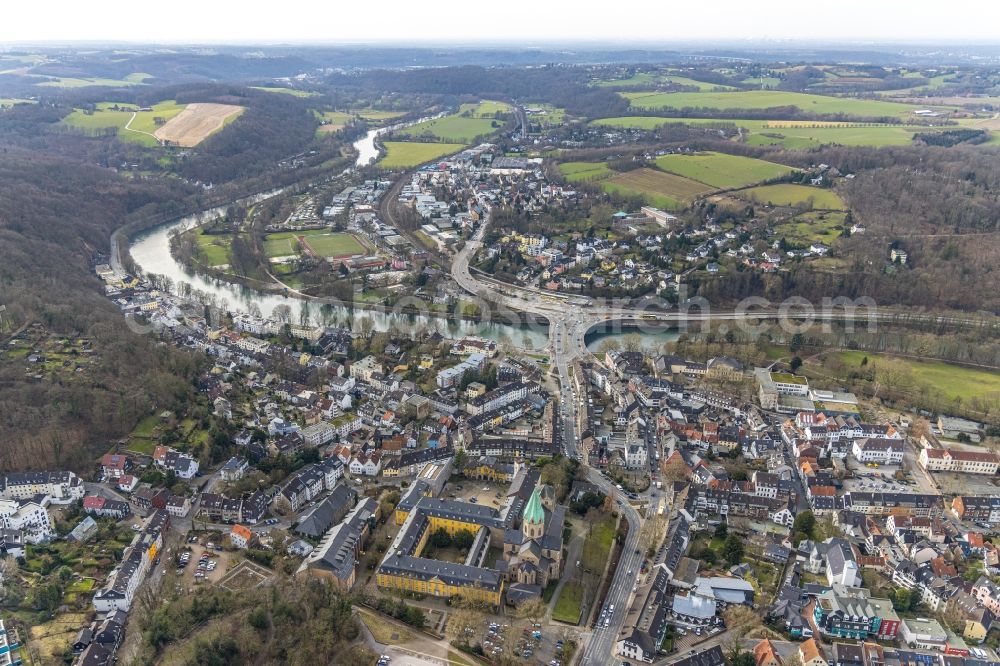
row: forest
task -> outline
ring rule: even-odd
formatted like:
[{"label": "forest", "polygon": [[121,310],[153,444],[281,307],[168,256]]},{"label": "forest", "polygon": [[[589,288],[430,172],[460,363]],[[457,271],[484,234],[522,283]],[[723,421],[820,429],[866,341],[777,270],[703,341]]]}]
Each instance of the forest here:
[{"label": "forest", "polygon": [[154,337],[132,334],[112,303],[101,295],[98,282],[89,269],[88,260],[93,250],[106,250],[111,229],[121,225],[129,214],[152,203],[185,193],[177,182],[126,183],[104,170],[8,149],[0,165],[0,304],[5,304],[4,323],[14,329],[37,322],[53,335],[71,337],[84,336],[94,341],[95,354],[100,360],[84,380],[60,375],[39,381],[27,379],[20,368],[0,355],[0,423],[5,435],[0,440],[0,470],[61,466],[82,469],[111,442],[123,436],[154,407],[166,409],[182,404],[194,394],[193,380],[200,363],[197,357],[159,345]]}]

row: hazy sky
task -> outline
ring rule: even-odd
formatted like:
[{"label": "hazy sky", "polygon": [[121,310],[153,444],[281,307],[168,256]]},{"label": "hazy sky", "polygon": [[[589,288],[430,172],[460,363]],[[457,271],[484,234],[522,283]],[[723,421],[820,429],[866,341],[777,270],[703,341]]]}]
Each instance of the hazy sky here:
[{"label": "hazy sky", "polygon": [[904,41],[957,41],[1000,42],[1000,3],[995,0],[952,0],[944,4],[927,0],[683,0],[513,0],[486,2],[479,0],[311,0],[162,0],[154,3],[131,0],[4,0],[0,8],[0,42],[91,40],[190,43],[233,42],[237,43],[402,41],[419,42],[523,41],[542,46],[549,40],[649,41],[760,39],[839,39]]}]

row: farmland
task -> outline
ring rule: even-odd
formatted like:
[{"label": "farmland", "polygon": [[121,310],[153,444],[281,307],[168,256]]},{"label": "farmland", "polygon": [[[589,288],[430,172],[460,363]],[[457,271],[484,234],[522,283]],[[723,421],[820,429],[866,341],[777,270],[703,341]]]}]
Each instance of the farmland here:
[{"label": "farmland", "polygon": [[761,110],[779,107],[795,107],[804,112],[819,114],[843,114],[866,117],[905,117],[917,108],[911,105],[893,102],[824,96],[802,93],[758,90],[756,91],[679,93],[620,93],[633,107],[652,110],[666,109],[704,108],[718,110],[738,109]]},{"label": "farmland", "polygon": [[194,147],[209,136],[237,118],[244,111],[243,107],[232,105],[209,103],[193,103],[188,105],[172,118],[153,132],[155,137],[165,142],[184,147]]},{"label": "farmland", "polygon": [[71,88],[78,88],[95,86],[118,87],[126,87],[138,85],[142,85],[147,78],[152,78],[151,75],[143,73],[132,73],[121,79],[95,78],[55,77],[47,77],[35,85],[42,87]]},{"label": "farmland", "polygon": [[580,162],[567,162],[559,165],[559,168],[568,182],[577,182],[599,180],[610,177],[613,173],[605,163]]},{"label": "farmland", "polygon": [[466,144],[454,143],[398,142],[393,141],[387,141],[383,144],[387,154],[379,162],[379,166],[386,168],[407,168],[417,166],[441,157],[455,153],[463,149]]},{"label": "farmland", "polygon": [[278,94],[284,94],[296,97],[304,98],[316,96],[318,93],[285,87],[273,86],[251,86],[252,89],[267,92]]},{"label": "farmland", "polygon": [[140,143],[147,146],[155,146],[159,144],[152,134],[157,130],[159,121],[166,122],[183,111],[185,105],[179,105],[173,100],[166,100],[151,107],[151,111],[138,111],[134,105],[117,104],[119,110],[112,110],[116,103],[110,102],[98,103],[92,113],[77,108],[59,122],[61,126],[94,135],[113,131],[120,139]]},{"label": "farmland", "polygon": [[638,116],[627,116],[593,120],[594,125],[627,128],[650,129],[673,123],[682,123],[694,126],[716,126],[735,125],[743,129],[747,144],[760,146],[775,145],[793,149],[817,147],[823,145],[836,144],[848,146],[871,146],[908,145],[917,131],[934,131],[928,128],[909,125],[811,121],[765,120],[664,117]]},{"label": "farmland", "polygon": [[400,132],[399,135],[437,141],[471,143],[478,137],[486,135],[496,131],[495,123],[503,124],[493,118],[494,113],[510,109],[504,104],[486,101],[479,104],[463,104],[457,113],[418,123]]},{"label": "farmland", "polygon": [[664,84],[675,84],[681,86],[696,87],[699,91],[728,90],[736,90],[731,86],[709,83],[689,78],[681,75],[665,73],[664,74],[645,72],[639,72],[627,78],[612,80],[602,80],[594,83],[596,87],[619,88],[653,87]]},{"label": "farmland", "polygon": [[607,191],[613,191],[625,194],[638,194],[644,196],[654,205],[671,209],[681,208],[684,204],[705,193],[710,192],[712,188],[701,183],[673,174],[649,168],[643,168],[635,170],[623,172],[612,177],[603,183],[602,187]]},{"label": "farmland", "polygon": [[794,171],[790,167],[757,159],[712,152],[691,155],[675,154],[662,156],[656,159],[656,165],[661,169],[706,184],[715,188],[726,189],[739,187],[784,176]]},{"label": "farmland", "polygon": [[340,130],[354,119],[354,116],[350,113],[339,111],[326,111],[322,112],[314,111],[314,114],[322,123],[318,129],[319,133],[331,133]]},{"label": "farmland", "polygon": [[773,205],[801,207],[808,206],[815,209],[834,210],[843,210],[845,207],[843,202],[837,194],[831,190],[802,185],[788,184],[779,184],[756,187],[740,191],[739,195],[750,200]]}]

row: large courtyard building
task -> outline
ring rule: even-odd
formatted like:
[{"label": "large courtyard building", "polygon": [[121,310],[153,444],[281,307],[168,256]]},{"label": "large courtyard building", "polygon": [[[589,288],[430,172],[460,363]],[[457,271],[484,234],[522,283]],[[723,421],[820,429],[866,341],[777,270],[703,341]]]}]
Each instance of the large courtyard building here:
[{"label": "large courtyard building", "polygon": [[[378,586],[440,597],[460,596],[498,606],[505,600],[514,603],[539,596],[549,582],[558,578],[562,570],[562,530],[566,507],[556,505],[552,488],[539,483],[537,471],[519,468],[501,510],[458,500],[439,499],[426,495],[419,484],[402,498],[396,509],[395,520],[401,528],[378,569],[376,578]],[[474,536],[464,562],[443,561],[428,556],[428,541],[437,530],[443,530],[452,538],[464,530]],[[502,557],[493,562],[486,561],[492,549],[501,549]]]}]

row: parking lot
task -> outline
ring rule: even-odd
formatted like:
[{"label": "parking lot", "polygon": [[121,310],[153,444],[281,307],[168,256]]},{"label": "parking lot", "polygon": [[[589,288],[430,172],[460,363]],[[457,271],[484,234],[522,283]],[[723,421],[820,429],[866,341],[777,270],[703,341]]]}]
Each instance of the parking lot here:
[{"label": "parking lot", "polygon": [[[206,582],[216,584],[224,577],[229,567],[231,556],[228,552],[208,548],[197,542],[185,544],[189,551],[183,548],[178,555],[177,569],[181,574],[181,582],[187,589],[191,589],[195,586]],[[185,552],[189,552],[188,560],[183,566],[178,562]]]}]

